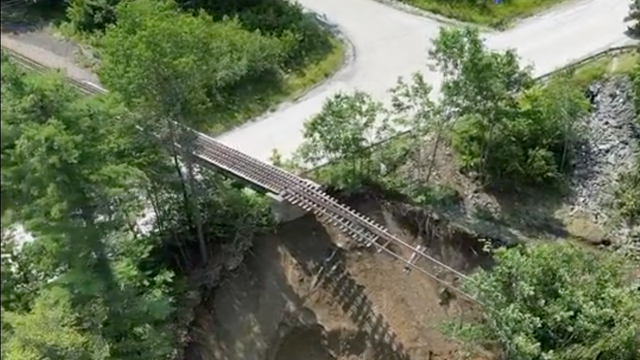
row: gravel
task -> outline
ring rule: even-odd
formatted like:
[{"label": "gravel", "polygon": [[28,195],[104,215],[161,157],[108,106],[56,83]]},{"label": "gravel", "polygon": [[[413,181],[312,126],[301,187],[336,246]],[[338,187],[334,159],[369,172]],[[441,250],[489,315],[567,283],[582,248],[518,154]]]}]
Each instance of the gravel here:
[{"label": "gravel", "polygon": [[617,77],[594,85],[600,91],[595,99],[592,112],[584,121],[586,141],[578,150],[575,162],[575,170],[571,181],[574,192],[573,204],[575,211],[582,210],[593,216],[593,221],[601,225],[609,225],[610,215],[610,207],[617,179],[620,173],[630,170],[635,161],[634,154],[639,151],[640,143],[640,131],[635,121],[635,110],[633,104],[631,83],[627,77]]}]

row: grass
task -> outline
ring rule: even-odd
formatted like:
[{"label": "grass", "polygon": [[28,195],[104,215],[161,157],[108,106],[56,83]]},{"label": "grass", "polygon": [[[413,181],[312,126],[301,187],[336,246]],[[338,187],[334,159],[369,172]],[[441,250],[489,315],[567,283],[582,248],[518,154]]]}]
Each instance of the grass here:
[{"label": "grass", "polygon": [[228,111],[222,111],[212,123],[222,124],[206,130],[215,134],[227,130],[231,127],[240,125],[251,119],[273,110],[279,105],[287,101],[295,100],[315,86],[328,78],[338,70],[345,58],[345,45],[334,37],[330,37],[331,49],[319,59],[306,63],[300,70],[286,74],[266,74],[260,79],[252,79],[251,83],[239,84],[236,90],[229,92],[238,95],[227,101]]},{"label": "grass", "polygon": [[615,75],[629,75],[632,73],[635,66],[640,60],[640,52],[629,50],[631,51],[604,57],[586,63],[575,68],[572,77],[572,81],[578,86],[585,87],[595,81],[601,80],[607,77]]},{"label": "grass", "polygon": [[[483,228],[496,228],[504,238],[514,238],[510,234],[516,234],[515,238],[525,236],[537,237],[541,234],[579,239],[594,244],[599,244],[605,239],[604,230],[585,216],[571,211],[564,202],[565,192],[549,189],[537,189],[531,193],[521,193],[511,199],[503,194],[484,194],[500,203],[500,219],[481,220],[476,213],[468,223],[478,224]],[[590,61],[574,68],[570,80],[583,89],[592,82],[616,75],[630,74],[640,59],[640,53],[630,51]],[[421,183],[425,188],[432,185],[454,188],[460,193],[465,193],[472,187],[464,188],[465,184],[474,182],[456,171],[455,161],[447,151],[441,151],[441,154],[448,154],[446,159],[439,161],[429,184]],[[340,164],[339,160],[304,173],[322,184],[324,173],[339,172]],[[386,190],[399,191],[411,198],[411,194],[404,193],[404,189],[396,187],[403,184],[402,179],[395,179],[385,185],[393,187]],[[406,133],[383,142],[389,147],[395,147],[407,138]],[[414,169],[420,169],[420,164],[402,165]],[[463,223],[466,219],[461,215],[456,221]],[[379,143],[373,153],[383,150]],[[398,172],[396,176],[403,177],[404,173]],[[442,169],[450,165],[452,169]],[[426,199],[428,203],[433,199]]]},{"label": "grass", "polygon": [[547,8],[567,0],[501,0],[501,4],[495,4],[493,0],[484,0],[484,4],[479,6],[477,0],[399,0],[420,9],[441,15],[446,17],[496,28],[504,28],[517,19],[533,15]]},{"label": "grass", "polygon": [[[264,74],[258,78],[254,78],[239,84],[228,92],[234,95],[225,101],[225,108],[220,110],[211,120],[211,124],[220,124],[202,130],[216,134],[242,124],[258,116],[274,109],[283,102],[294,100],[335,73],[343,63],[345,56],[345,45],[331,34],[327,34],[329,38],[329,46],[324,46],[316,50],[311,59],[304,63],[295,70],[286,73]],[[34,7],[19,8],[15,13],[10,14],[6,11],[4,18],[14,18],[21,23],[37,24],[33,29],[41,29],[56,38],[69,40],[99,57],[100,41],[100,35],[77,33],[65,19],[64,8]],[[74,60],[78,65],[96,72],[99,65],[99,59],[79,53]]]}]

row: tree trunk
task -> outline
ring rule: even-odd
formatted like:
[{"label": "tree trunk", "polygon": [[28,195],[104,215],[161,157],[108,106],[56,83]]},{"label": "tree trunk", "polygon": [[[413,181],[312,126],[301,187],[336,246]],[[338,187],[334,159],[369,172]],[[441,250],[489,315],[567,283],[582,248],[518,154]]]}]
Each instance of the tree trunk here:
[{"label": "tree trunk", "polygon": [[207,264],[208,260],[208,248],[205,239],[202,220],[202,216],[199,205],[199,198],[195,178],[193,162],[191,156],[187,155],[187,167],[188,173],[189,183],[191,190],[191,206],[193,207],[195,219],[197,233],[201,256],[203,262],[203,266]]},{"label": "tree trunk", "polygon": [[178,146],[176,145],[176,141],[175,126],[172,120],[168,120],[168,126],[170,134],[171,149],[174,166],[179,178],[181,183],[181,188],[183,199],[183,205],[187,219],[188,224],[193,224],[193,218],[192,214],[190,210],[189,201],[189,197],[187,187],[184,176],[178,158],[179,154],[178,150]]},{"label": "tree trunk", "polygon": [[435,167],[435,163],[437,154],[442,137],[442,125],[439,125],[437,130],[435,143],[431,154],[430,159],[428,166],[427,176],[426,177],[425,182],[429,181],[432,174],[433,168]]}]

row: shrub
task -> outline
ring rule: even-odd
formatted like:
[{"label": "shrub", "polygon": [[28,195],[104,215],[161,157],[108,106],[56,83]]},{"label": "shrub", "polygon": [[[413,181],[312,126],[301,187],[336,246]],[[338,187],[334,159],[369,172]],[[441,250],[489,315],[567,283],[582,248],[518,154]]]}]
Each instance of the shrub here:
[{"label": "shrub", "polygon": [[591,251],[565,242],[530,245],[498,250],[495,255],[496,263],[493,269],[480,271],[465,282],[465,288],[482,304],[483,316],[479,321],[453,325],[449,329],[454,335],[472,344],[480,342],[490,342],[498,346],[504,358],[510,360],[581,360],[588,359],[611,360],[636,360],[640,346],[638,336],[640,329],[640,293],[627,280],[624,263],[611,255]]}]

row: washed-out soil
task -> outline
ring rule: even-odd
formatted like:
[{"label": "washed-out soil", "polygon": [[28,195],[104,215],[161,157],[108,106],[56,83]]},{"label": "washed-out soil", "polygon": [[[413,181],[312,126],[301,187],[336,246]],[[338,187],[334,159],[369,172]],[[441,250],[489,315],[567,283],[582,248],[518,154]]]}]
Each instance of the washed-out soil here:
[{"label": "washed-out soil", "polygon": [[[257,240],[242,266],[231,274],[215,291],[209,302],[199,307],[196,314],[194,340],[187,350],[185,359],[204,360],[375,360],[463,360],[464,351],[459,343],[442,335],[439,327],[445,320],[477,315],[477,310],[471,301],[447,292],[453,298],[443,301],[443,287],[436,281],[418,271],[404,272],[404,263],[386,254],[359,247],[352,241],[334,229],[323,226],[310,215],[280,226],[277,232]],[[451,229],[426,215],[415,216],[414,210],[400,211],[399,204],[383,203],[372,199],[358,199],[356,209],[375,219],[405,241],[413,245],[424,244],[429,254],[459,271],[470,272],[479,266],[489,266],[490,260],[481,250],[482,244],[473,236]],[[458,279],[423,259],[416,264],[442,279],[455,283]],[[393,247],[393,251],[408,259],[410,252]],[[490,359],[488,353],[467,359]]]}]

